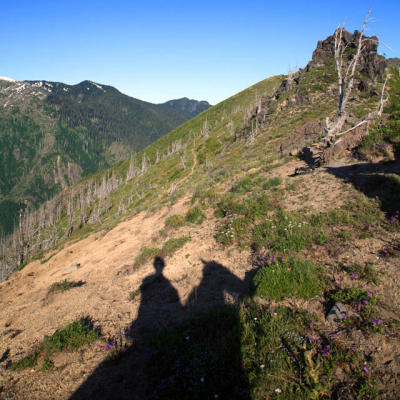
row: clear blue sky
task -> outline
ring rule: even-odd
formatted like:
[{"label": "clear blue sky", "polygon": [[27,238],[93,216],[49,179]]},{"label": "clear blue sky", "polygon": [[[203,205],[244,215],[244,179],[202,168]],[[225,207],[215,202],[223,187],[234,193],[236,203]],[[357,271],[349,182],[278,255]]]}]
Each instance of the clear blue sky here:
[{"label": "clear blue sky", "polygon": [[122,92],[143,100],[158,102],[185,96],[209,101],[214,104],[271,75],[287,72],[289,65],[303,67],[310,58],[318,40],[327,37],[345,18],[348,31],[360,28],[368,8],[373,5],[373,21],[368,27],[367,35],[378,35],[380,40],[391,46],[393,52],[381,46],[380,51],[390,57],[400,57],[400,0],[354,0],[264,1],[172,0],[155,1],[117,0],[98,1],[84,0],[1,0],[0,47],[0,76],[7,76],[20,80],[51,80],[74,84],[86,79],[115,86]]}]

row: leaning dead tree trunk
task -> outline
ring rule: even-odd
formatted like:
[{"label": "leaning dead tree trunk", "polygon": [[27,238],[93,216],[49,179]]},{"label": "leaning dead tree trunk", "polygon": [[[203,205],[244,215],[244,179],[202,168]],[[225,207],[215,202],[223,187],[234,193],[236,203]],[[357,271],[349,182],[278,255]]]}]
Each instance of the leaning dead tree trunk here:
[{"label": "leaning dead tree trunk", "polygon": [[327,120],[327,126],[324,133],[324,144],[334,143],[337,133],[342,129],[347,115],[346,110],[347,104],[353,88],[354,82],[354,78],[363,48],[365,28],[368,22],[372,9],[369,9],[365,19],[359,36],[355,54],[354,56],[348,64],[344,58],[345,52],[349,45],[349,43],[344,44],[343,35],[345,31],[344,25],[335,30],[335,44],[334,55],[337,74],[339,95],[338,110],[338,115],[335,121],[331,121]]}]

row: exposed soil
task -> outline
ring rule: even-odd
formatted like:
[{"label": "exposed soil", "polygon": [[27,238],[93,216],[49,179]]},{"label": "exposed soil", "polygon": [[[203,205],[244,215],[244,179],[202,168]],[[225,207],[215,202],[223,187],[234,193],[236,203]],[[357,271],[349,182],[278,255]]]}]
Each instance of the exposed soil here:
[{"label": "exposed soil", "polygon": [[[159,247],[166,239],[159,235],[169,215],[185,213],[189,207],[189,195],[172,205],[153,213],[143,212],[120,224],[108,232],[99,232],[66,247],[42,264],[38,261],[32,262],[0,285],[0,340],[1,372],[0,383],[3,387],[0,399],[67,399],[76,391],[105,357],[104,342],[99,341],[76,352],[63,352],[55,357],[53,370],[40,372],[40,366],[20,372],[4,368],[10,360],[14,361],[25,355],[43,340],[44,336],[53,334],[59,328],[83,316],[90,316],[104,336],[114,336],[120,332],[129,331],[137,318],[141,301],[140,294],[131,301],[129,293],[138,290],[146,279],[154,274],[152,261],[140,267],[134,267],[134,261],[144,246]],[[189,225],[168,233],[168,237],[191,236],[191,241],[165,261],[163,276],[177,292],[181,306],[189,312],[193,298],[197,307],[205,307],[218,301],[218,285],[225,279],[224,285],[232,285],[223,298],[225,302],[234,302],[246,288],[250,274],[254,269],[249,252],[233,248],[223,249],[215,242],[216,222],[210,210],[202,225]],[[333,249],[328,246],[305,250],[304,255],[317,261],[326,269],[334,281],[339,277],[335,266],[338,261],[373,262],[380,274],[379,286],[357,282],[360,286],[379,291],[383,302],[380,306],[383,319],[398,318],[400,303],[400,260],[398,256],[382,258],[381,249],[400,242],[400,233],[378,233],[372,238],[356,240]],[[322,168],[311,174],[290,177],[295,168],[304,165],[300,160],[294,160],[271,171],[271,176],[281,176],[283,187],[294,183],[294,189],[288,189],[282,205],[285,209],[321,212],[336,208],[355,196],[358,192],[351,183]],[[400,351],[398,335],[366,337],[354,331],[352,337],[343,335],[342,340],[349,343],[349,347],[355,344],[366,353],[378,349],[373,364],[387,386],[388,399],[398,390],[400,371]],[[310,301],[289,301],[289,306],[303,308],[319,314],[323,324],[325,311],[322,297]],[[50,285],[65,279],[85,282],[82,286],[48,296]],[[225,267],[224,272],[219,272],[199,294],[196,289],[204,277],[206,268],[211,268],[214,264]],[[165,323],[177,305],[166,305]],[[354,285],[350,278],[344,278],[343,287]],[[163,302],[163,293],[153,295],[160,298],[153,303]],[[348,165],[343,162],[332,167]]]}]

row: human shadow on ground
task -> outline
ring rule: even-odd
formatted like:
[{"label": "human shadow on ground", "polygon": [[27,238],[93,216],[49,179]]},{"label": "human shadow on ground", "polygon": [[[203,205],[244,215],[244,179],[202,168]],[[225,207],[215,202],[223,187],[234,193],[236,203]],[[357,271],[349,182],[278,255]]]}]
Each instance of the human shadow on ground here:
[{"label": "human shadow on ground", "polygon": [[177,291],[163,274],[165,264],[163,258],[155,257],[154,262],[155,273],[145,279],[140,287],[141,301],[136,319],[124,334],[133,339],[132,345],[120,352],[114,361],[103,361],[69,399],[71,400],[86,399],[169,399],[241,399],[246,400],[250,398],[248,380],[242,367],[241,350],[241,327],[236,300],[246,293],[252,281],[255,270],[248,272],[243,280],[238,278],[222,265],[214,261],[201,261],[204,265],[202,279],[199,285],[191,292],[185,305],[181,304]]},{"label": "human shadow on ground", "polygon": [[355,188],[369,197],[378,199],[381,210],[385,212],[388,218],[393,218],[400,209],[400,180],[398,176],[400,173],[400,159],[397,155],[396,160],[392,161],[373,163],[359,163],[347,166],[333,167],[327,166],[326,170],[330,173],[352,184]]}]

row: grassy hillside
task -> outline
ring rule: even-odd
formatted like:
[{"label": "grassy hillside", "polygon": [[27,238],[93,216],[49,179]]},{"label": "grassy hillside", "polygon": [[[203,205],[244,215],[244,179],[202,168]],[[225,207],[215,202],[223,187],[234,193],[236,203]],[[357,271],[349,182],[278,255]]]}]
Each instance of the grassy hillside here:
[{"label": "grassy hillside", "polygon": [[[0,81],[0,232],[8,233],[12,230],[17,213],[26,207],[35,208],[44,201],[51,198],[62,189],[88,175],[130,156],[193,116],[209,107],[208,102],[186,101],[176,100],[170,107],[168,103],[158,105],[145,102],[127,96],[112,87],[85,81],[73,86],[55,82],[36,81],[30,82],[16,82]],[[188,103],[192,107],[188,111]]]},{"label": "grassy hillside", "polygon": [[[134,393],[142,399],[321,399],[332,398],[365,399],[398,397],[399,346],[399,211],[398,121],[399,73],[392,71],[388,84],[390,97],[381,119],[377,119],[360,148],[344,150],[343,157],[309,174],[295,175],[295,169],[306,164],[300,159],[280,150],[283,143],[312,126],[322,127],[326,117],[334,118],[337,112],[336,72],[331,58],[296,73],[291,83],[285,75],[268,78],[207,110],[131,157],[105,170],[94,173],[41,207],[36,213],[24,215],[20,230],[3,245],[2,267],[6,274],[17,265],[23,270],[3,284],[7,291],[22,290],[21,281],[31,286],[34,273],[38,298],[55,296],[54,291],[63,293],[55,307],[47,306],[64,320],[52,337],[36,338],[36,351],[26,350],[23,355],[11,353],[16,371],[27,365],[33,372],[12,372],[22,380],[8,390],[16,398],[41,381],[52,387],[62,368],[79,368],[84,376],[64,380],[66,399],[129,397]],[[55,351],[47,351],[45,345],[67,329],[65,316],[77,318],[76,304],[89,311],[104,334],[93,347],[82,350],[70,365],[60,363]],[[344,130],[378,107],[383,82],[358,73]],[[76,281],[60,280],[72,258],[87,263],[71,267]],[[331,322],[328,316],[336,305],[339,317]],[[93,326],[89,323],[81,336],[83,342]],[[305,136],[319,142],[323,129],[316,135]],[[63,308],[68,299],[74,306]],[[38,260],[22,269],[29,260]]]}]

